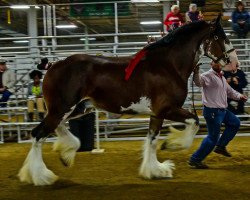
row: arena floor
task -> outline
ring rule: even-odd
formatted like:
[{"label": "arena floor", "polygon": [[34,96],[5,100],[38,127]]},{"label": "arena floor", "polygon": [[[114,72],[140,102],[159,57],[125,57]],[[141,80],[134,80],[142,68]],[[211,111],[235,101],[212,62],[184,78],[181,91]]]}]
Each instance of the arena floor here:
[{"label": "arena floor", "polygon": [[250,199],[250,193],[249,189],[250,179],[250,137],[238,137],[232,142],[228,148],[233,155],[233,158],[226,158],[213,153],[207,158],[207,163],[211,168],[207,170],[190,169],[186,162],[191,153],[197,148],[200,143],[200,139],[196,139],[191,149],[176,153],[160,151],[158,155],[160,161],[167,159],[171,159],[175,162],[176,166],[175,174],[173,179],[157,180],[144,180],[138,176],[138,169],[140,162],[140,158],[142,141],[118,142],[102,142],[101,145],[106,150],[104,154],[94,155],[87,153],[78,153],[74,168],[65,168],[60,162],[56,153],[51,151],[51,144],[45,144],[44,149],[44,158],[47,166],[60,176],[59,180],[54,186],[37,187],[20,183],[16,176],[29,149],[30,144],[6,144],[0,145],[0,199],[5,200],[16,199],[14,200],[34,199],[38,200],[42,199],[47,200],[67,199],[71,200],[78,199],[84,199],[88,200],[97,199],[117,200],[124,199],[164,199],[169,200],[173,199],[178,200],[182,199],[193,200],[212,199],[221,200],[228,199],[241,200]]}]

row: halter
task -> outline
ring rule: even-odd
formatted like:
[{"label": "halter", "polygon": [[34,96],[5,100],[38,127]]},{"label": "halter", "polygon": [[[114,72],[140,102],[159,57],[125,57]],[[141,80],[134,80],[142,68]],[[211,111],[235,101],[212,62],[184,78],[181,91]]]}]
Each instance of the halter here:
[{"label": "halter", "polygon": [[[217,35],[213,35],[213,38],[211,39],[206,39],[206,43],[208,43],[208,45],[206,47],[204,55],[211,59],[216,63],[220,62],[222,60],[226,65],[225,60],[229,61],[229,53],[230,53],[236,49],[232,48],[227,51],[223,51],[223,54],[218,58],[214,57],[208,50],[208,48],[209,50],[212,44],[212,39],[216,40],[214,41],[218,40],[218,36]],[[219,44],[222,50],[223,49],[225,48],[221,45],[221,44],[220,42]]]}]

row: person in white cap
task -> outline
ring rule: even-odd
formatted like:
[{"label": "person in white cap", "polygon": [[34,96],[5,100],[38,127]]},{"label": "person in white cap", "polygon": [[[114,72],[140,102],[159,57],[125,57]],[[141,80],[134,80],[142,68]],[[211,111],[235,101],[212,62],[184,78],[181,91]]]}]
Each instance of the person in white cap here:
[{"label": "person in white cap", "polygon": [[0,58],[0,94],[2,94],[2,96],[0,99],[0,107],[6,107],[7,105],[6,101],[7,102],[12,94],[13,94],[14,90],[14,86],[16,79],[15,73],[11,70],[8,69],[6,65],[6,60]]}]

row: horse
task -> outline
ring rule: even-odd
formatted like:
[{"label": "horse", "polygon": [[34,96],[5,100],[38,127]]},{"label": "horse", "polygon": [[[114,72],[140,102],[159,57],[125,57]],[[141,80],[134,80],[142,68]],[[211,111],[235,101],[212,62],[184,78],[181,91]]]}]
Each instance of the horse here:
[{"label": "horse", "polygon": [[150,115],[149,129],[145,141],[141,166],[139,170],[139,175],[147,179],[172,177],[175,166],[169,159],[162,163],[158,161],[156,153],[158,140],[164,119],[185,123],[186,128],[181,131],[170,126],[170,132],[162,147],[171,150],[185,149],[191,146],[193,139],[199,128],[199,122],[196,115],[182,108],[188,92],[188,79],[199,60],[204,55],[225,66],[229,59],[238,59],[236,54],[220,23],[220,15],[214,20],[210,22],[200,21],[185,25],[168,34],[158,41],[150,44],[145,47],[136,55],[129,57],[107,57],[78,54],[70,56],[53,64],[47,72],[43,82],[43,92],[48,112],[43,121],[31,131],[33,139],[32,146],[24,163],[18,174],[20,181],[40,186],[53,184],[59,177],[46,167],[42,157],[42,144],[48,135],[55,132],[58,138],[54,145],[54,150],[58,151],[62,162],[66,166],[73,166],[76,152],[80,145],[79,140],[66,128],[65,123],[69,120],[89,113],[85,105],[86,100],[90,100],[96,108],[119,114],[128,113],[132,114],[139,113]]}]

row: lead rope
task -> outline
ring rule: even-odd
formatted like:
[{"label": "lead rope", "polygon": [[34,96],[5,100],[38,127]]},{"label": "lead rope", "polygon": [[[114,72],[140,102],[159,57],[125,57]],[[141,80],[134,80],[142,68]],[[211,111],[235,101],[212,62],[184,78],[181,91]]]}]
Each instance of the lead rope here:
[{"label": "lead rope", "polygon": [[191,85],[192,89],[192,104],[194,113],[197,119],[197,123],[199,124],[199,120],[196,108],[195,109],[194,98],[194,73],[196,72],[194,72],[196,68],[200,66],[201,64],[202,66],[202,63],[198,63],[194,69],[193,71],[192,86]]}]

